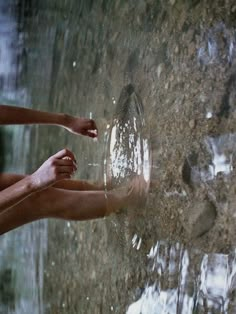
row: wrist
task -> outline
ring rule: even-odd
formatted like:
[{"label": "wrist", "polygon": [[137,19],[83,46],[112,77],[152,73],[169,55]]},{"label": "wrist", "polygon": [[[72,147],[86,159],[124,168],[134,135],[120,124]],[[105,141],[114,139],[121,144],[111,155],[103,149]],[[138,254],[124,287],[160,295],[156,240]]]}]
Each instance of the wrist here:
[{"label": "wrist", "polygon": [[59,124],[67,128],[68,127],[71,125],[71,122],[73,118],[71,115],[66,114],[62,113],[64,114],[59,114],[60,123]]},{"label": "wrist", "polygon": [[25,183],[26,189],[30,192],[35,192],[41,189],[41,185],[40,180],[36,177],[38,176],[34,176],[34,174],[32,174],[27,176],[26,176],[24,180],[26,181]]}]

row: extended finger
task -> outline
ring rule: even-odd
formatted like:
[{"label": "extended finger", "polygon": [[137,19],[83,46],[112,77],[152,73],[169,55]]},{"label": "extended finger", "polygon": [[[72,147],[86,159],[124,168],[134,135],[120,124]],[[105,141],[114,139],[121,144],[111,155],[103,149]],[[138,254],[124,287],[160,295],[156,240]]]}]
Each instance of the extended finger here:
[{"label": "extended finger", "polygon": [[89,130],[86,132],[86,136],[87,135],[92,138],[96,138],[98,135],[96,131],[92,130],[93,131]]},{"label": "extended finger", "polygon": [[58,173],[73,173],[75,170],[74,166],[62,166],[58,167]]},{"label": "extended finger", "polygon": [[56,162],[57,165],[60,166],[73,166],[77,168],[75,161],[74,161],[71,159],[57,159]]},{"label": "extended finger", "polygon": [[72,160],[76,162],[76,160],[74,154],[69,150],[65,148],[65,149],[62,150],[58,152],[54,155],[52,156],[59,159],[65,158],[63,157],[68,157],[72,159]]},{"label": "extended finger", "polygon": [[70,179],[72,176],[72,174],[65,173],[61,173],[59,174],[58,175],[58,181],[61,180],[66,179]]}]

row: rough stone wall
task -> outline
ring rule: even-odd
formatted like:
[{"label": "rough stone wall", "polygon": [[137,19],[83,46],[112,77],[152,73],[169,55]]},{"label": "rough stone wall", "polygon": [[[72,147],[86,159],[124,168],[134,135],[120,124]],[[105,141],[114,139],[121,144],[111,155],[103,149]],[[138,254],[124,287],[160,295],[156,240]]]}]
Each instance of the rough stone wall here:
[{"label": "rough stone wall", "polygon": [[[234,1],[156,1],[152,0],[118,1],[68,1],[39,1],[37,12],[28,31],[31,37],[37,30],[46,35],[52,25],[54,31],[48,109],[88,116],[91,111],[98,122],[101,135],[105,131],[106,125],[111,120],[114,109],[112,98],[118,99],[122,87],[131,82],[144,103],[145,118],[150,128],[150,138],[153,157],[152,170],[152,182],[147,207],[137,212],[131,211],[100,221],[67,224],[63,222],[49,222],[49,241],[48,266],[45,270],[46,289],[45,298],[50,304],[48,313],[124,313],[127,306],[136,298],[147,282],[155,282],[159,280],[148,272],[146,255],[155,242],[161,239],[179,242],[206,252],[228,253],[234,247],[235,233],[235,185],[234,181],[235,153],[235,68],[236,48],[235,17],[236,9]],[[58,132],[40,130],[39,139],[47,137],[47,145],[39,152],[41,157],[64,144],[74,150],[81,166],[79,177],[98,180],[102,178],[102,169],[89,168],[88,164],[101,163],[104,148],[102,139],[97,143],[88,142],[86,138],[78,140]],[[132,247],[132,239],[135,234],[143,241],[138,251]],[[35,99],[38,102],[37,88],[33,87]],[[192,267],[198,272],[197,257]],[[38,68],[42,67],[42,58],[37,61]],[[179,284],[175,280],[171,285]],[[32,46],[37,47],[37,41]]]}]

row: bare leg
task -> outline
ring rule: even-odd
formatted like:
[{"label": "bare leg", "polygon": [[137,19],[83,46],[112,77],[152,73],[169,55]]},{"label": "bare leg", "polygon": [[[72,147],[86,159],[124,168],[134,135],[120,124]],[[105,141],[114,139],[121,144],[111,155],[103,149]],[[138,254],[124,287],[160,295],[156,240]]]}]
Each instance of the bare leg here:
[{"label": "bare leg", "polygon": [[[84,191],[95,191],[104,190],[104,186],[102,184],[98,185],[95,184],[87,181],[77,180],[62,180],[55,184],[54,187],[56,188],[69,190]],[[0,174],[0,190],[2,190],[8,187],[21,180],[25,177],[25,175],[15,174],[10,174],[6,173],[8,174]]]},{"label": "bare leg", "polygon": [[[0,214],[0,235],[24,224],[43,218],[58,218],[72,220],[84,220],[100,218],[117,211],[123,207],[131,205],[136,206],[139,204],[142,197],[141,192],[143,188],[143,181],[136,178],[130,186],[119,189],[115,191],[110,191],[106,193],[103,191],[80,191],[51,187],[31,195],[20,203],[6,210]],[[0,175],[0,185],[1,189],[22,179],[24,176],[14,175],[6,175],[5,180],[2,179],[4,175]],[[81,186],[81,181],[72,181],[72,187],[75,188]],[[63,181],[68,184],[69,180]]]},{"label": "bare leg", "polygon": [[8,209],[0,215],[0,234],[2,234],[18,227],[24,224],[43,218],[57,218],[73,220],[83,220],[100,218],[118,210],[127,204],[129,196],[120,197],[118,193],[113,192],[109,192],[106,197],[105,193],[101,191],[71,191],[53,188],[48,188],[48,189],[35,193],[20,203]]}]

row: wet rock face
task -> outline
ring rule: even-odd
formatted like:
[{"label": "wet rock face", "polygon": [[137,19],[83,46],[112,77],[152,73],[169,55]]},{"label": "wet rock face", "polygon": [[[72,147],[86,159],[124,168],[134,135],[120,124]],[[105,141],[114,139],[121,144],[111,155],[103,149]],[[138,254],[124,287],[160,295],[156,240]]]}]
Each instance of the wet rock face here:
[{"label": "wet rock face", "polygon": [[183,226],[187,232],[189,236],[193,239],[199,237],[203,235],[211,229],[214,225],[217,214],[217,212],[215,206],[210,201],[206,200],[205,201],[201,201],[196,203],[191,207],[185,211],[185,221],[183,224]]},{"label": "wet rock face", "polygon": [[227,118],[236,111],[235,105],[236,95],[235,89],[236,87],[236,75],[234,72],[230,77],[228,81],[226,83],[225,89],[225,93],[222,98],[220,107],[218,112],[217,115],[220,118],[224,117]]},{"label": "wet rock face", "polygon": [[[62,311],[61,304],[66,304],[63,313],[67,314],[70,304],[76,304],[75,313],[110,313],[112,303],[121,305],[114,312],[125,313],[127,304],[133,297],[127,291],[142,279],[147,282],[140,269],[146,260],[146,253],[157,239],[170,239],[206,251],[227,253],[236,244],[235,219],[235,182],[236,157],[235,136],[236,132],[235,95],[236,34],[235,1],[158,1],[154,0],[126,1],[81,1],[43,0],[38,3],[38,16],[27,24],[29,52],[29,81],[33,97],[32,102],[37,103],[44,98],[45,90],[50,89],[50,100],[44,110],[59,111],[88,117],[90,112],[98,119],[102,117],[106,124],[111,122],[114,114],[120,119],[127,121],[127,117],[144,114],[150,131],[152,154],[152,186],[148,205],[132,215],[126,213],[115,223],[99,221],[74,224],[59,238],[62,228],[58,222],[50,222],[49,251],[60,267],[54,269],[49,267],[51,277],[63,283],[62,288],[66,297],[65,303],[63,297],[55,304],[55,313]],[[50,149],[70,145],[80,160],[79,178],[88,179],[101,178],[95,168],[88,168],[88,163],[101,165],[103,161],[103,145],[102,140],[97,144],[66,135],[61,131],[60,135],[44,133],[43,140],[36,145],[40,158],[51,153]],[[130,246],[134,234],[143,239],[141,245],[142,257],[130,254]],[[86,297],[96,291],[94,304],[87,301]],[[55,285],[53,280],[47,279],[49,294]],[[127,102],[140,103],[140,98],[143,106],[127,106]],[[47,35],[52,36],[50,50]],[[51,76],[43,72],[51,68]],[[97,269],[97,265],[105,265],[104,269]],[[35,57],[37,50],[43,58]],[[46,137],[47,145],[42,149]],[[80,287],[79,282],[87,283]]]},{"label": "wet rock face", "polygon": [[138,116],[140,121],[139,122],[139,127],[142,127],[144,123],[143,119],[144,117],[144,112],[142,100],[135,90],[134,86],[132,84],[128,84],[128,85],[123,87],[119,98],[117,104],[115,112],[115,118],[117,118],[121,121],[127,122],[127,121],[135,116]]},{"label": "wet rock face", "polygon": [[193,152],[185,159],[182,169],[182,177],[183,181],[191,187],[193,186],[192,171],[192,167],[197,166],[198,162],[198,157],[197,153]]}]

